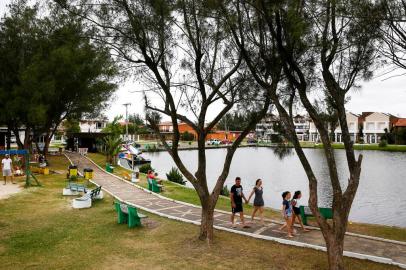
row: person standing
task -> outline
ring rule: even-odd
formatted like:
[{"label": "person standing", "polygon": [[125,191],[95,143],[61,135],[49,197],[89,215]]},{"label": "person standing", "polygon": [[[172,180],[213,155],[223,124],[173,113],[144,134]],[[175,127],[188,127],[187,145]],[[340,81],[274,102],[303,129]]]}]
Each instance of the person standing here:
[{"label": "person standing", "polygon": [[236,226],[234,222],[235,214],[239,213],[241,222],[244,228],[248,227],[245,225],[243,209],[243,200],[242,202],[243,198],[247,204],[248,203],[247,199],[245,197],[243,192],[243,188],[241,185],[241,178],[236,176],[235,183],[231,188],[230,193],[231,205],[232,209],[231,220],[232,227],[235,228]]},{"label": "person standing", "polygon": [[252,191],[250,195],[249,194],[248,202],[249,202],[251,198],[255,193],[254,201],[253,206],[254,204],[254,210],[251,217],[251,221],[254,221],[254,218],[257,211],[259,211],[261,225],[264,225],[264,216],[263,218],[264,206],[263,193],[262,180],[257,178],[255,186]]},{"label": "person standing", "polygon": [[7,177],[11,177],[11,180],[13,184],[15,184],[12,173],[12,161],[9,156],[10,155],[6,154],[4,159],[2,159],[2,172],[4,179],[4,185],[6,185],[7,181]]}]

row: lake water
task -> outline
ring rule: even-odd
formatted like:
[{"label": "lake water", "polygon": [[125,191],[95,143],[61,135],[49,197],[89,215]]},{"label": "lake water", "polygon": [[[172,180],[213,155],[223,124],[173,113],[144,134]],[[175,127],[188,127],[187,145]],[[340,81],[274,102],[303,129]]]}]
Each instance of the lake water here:
[{"label": "lake water", "polygon": [[[396,153],[377,151],[361,151],[364,155],[360,185],[350,214],[350,220],[358,222],[389,225],[406,227],[406,153]],[[230,172],[225,184],[230,188],[236,176],[241,176],[244,189],[247,196],[252,189],[257,178],[263,179],[265,206],[279,209],[281,204],[281,193],[286,190],[292,191],[301,190],[303,195],[302,204],[307,206],[308,194],[308,181],[300,162],[295,153],[281,160],[277,157],[271,148],[261,148],[252,147],[248,148],[239,148],[236,152],[231,167]],[[306,154],[318,178],[319,206],[330,206],[332,195],[326,162],[321,149],[305,149]],[[212,189],[221,170],[226,153],[226,149],[209,149],[207,153],[207,171],[209,188]],[[154,153],[144,153],[143,156],[151,159],[153,166],[162,178],[166,177],[166,173],[175,165],[167,152],[158,152]],[[345,152],[341,150],[335,150],[342,186],[345,186],[348,178],[348,170],[346,166]],[[194,173],[197,167],[197,150],[180,151],[180,155],[187,168]],[[188,187],[192,185],[187,182]]]}]

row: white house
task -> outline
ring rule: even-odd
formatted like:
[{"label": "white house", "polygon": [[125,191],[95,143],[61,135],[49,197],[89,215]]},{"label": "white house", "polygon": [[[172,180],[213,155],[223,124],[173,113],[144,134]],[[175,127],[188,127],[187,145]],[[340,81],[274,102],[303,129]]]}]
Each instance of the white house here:
[{"label": "white house", "polygon": [[[357,135],[359,131],[359,122],[360,116],[356,114],[347,111],[346,116],[347,122],[350,135],[353,142],[357,141]],[[313,121],[309,120],[309,141],[316,142],[320,142],[320,137],[319,133],[314,124]],[[337,142],[343,142],[342,137],[341,125],[338,125],[334,132],[334,141]],[[329,133],[330,131],[330,126],[329,128]]]},{"label": "white house", "polygon": [[362,122],[364,138],[365,143],[380,143],[380,138],[385,132],[385,128],[389,133],[394,123],[399,119],[392,115],[384,113],[378,112],[367,112],[362,114]]},{"label": "white house", "polygon": [[297,115],[293,117],[296,135],[300,142],[301,141],[307,141],[309,136],[310,123],[307,116]]},{"label": "white house", "polygon": [[80,132],[91,133],[97,133],[101,132],[103,128],[105,128],[108,122],[108,118],[104,116],[101,116],[101,117],[90,119],[84,119],[80,120],[79,124],[80,128]]},{"label": "white house", "polygon": [[260,138],[266,140],[271,140],[272,135],[276,133],[273,128],[275,123],[278,121],[278,117],[276,115],[272,114],[267,114],[257,125],[256,123],[255,134],[257,138]]},{"label": "white house", "polygon": [[[346,117],[349,133],[350,133],[351,141],[356,142],[357,140],[357,135],[359,132],[359,120],[360,116],[356,114],[349,112],[346,113]],[[342,138],[342,134],[341,127],[340,124],[335,130],[334,135],[335,133],[335,142],[343,142]]]}]

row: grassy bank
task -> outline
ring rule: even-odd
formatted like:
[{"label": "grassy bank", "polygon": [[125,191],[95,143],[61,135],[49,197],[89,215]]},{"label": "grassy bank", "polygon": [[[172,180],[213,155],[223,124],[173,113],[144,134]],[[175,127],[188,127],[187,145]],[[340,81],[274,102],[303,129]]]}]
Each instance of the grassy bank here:
[{"label": "grassy bank", "polygon": [[[399,152],[406,152],[406,145],[388,145],[384,147],[381,147],[377,144],[354,144],[354,149],[357,150],[373,150],[380,151]],[[320,144],[317,144],[312,146],[308,144],[303,147],[311,148],[310,147],[322,149],[324,145]],[[334,144],[332,145],[334,149],[344,149],[344,145],[342,144]]]},{"label": "grassy bank", "polygon": [[[357,233],[401,241],[406,241],[406,228],[401,228],[389,226],[355,223],[351,223],[347,225],[349,232]],[[160,194],[169,198],[197,205],[201,205],[199,199],[194,189],[187,188],[173,183],[169,181],[165,181],[165,192]],[[215,208],[223,210],[230,211],[230,199],[221,195]],[[281,216],[279,211],[271,208],[266,208],[264,213],[266,218],[280,220]],[[105,156],[101,154],[89,153],[89,157],[103,168],[105,164]],[[121,167],[117,166],[114,172],[116,175],[121,176],[123,172],[127,172],[129,171]],[[141,174],[139,185],[146,188],[147,184],[145,176]],[[253,209],[252,205],[245,205],[245,214],[251,214]],[[310,224],[315,225],[317,224],[310,218]]]},{"label": "grassy bank", "polygon": [[[22,192],[0,202],[0,261],[1,269],[99,269],[228,269],[238,267],[244,269],[327,269],[327,261],[325,253],[309,249],[292,247],[220,231],[216,231],[214,243],[210,247],[196,238],[200,227],[163,218],[147,213],[148,217],[142,228],[130,229],[125,225],[116,224],[116,214],[113,208],[113,200],[109,195],[100,201],[95,202],[91,209],[73,210],[70,205],[71,198],[63,197],[61,191],[66,182],[64,174],[54,174],[47,176],[38,176],[44,187],[26,189]],[[345,258],[346,269],[359,269],[380,270],[397,268],[361,260]],[[67,161],[60,157],[50,157],[51,169],[61,172],[66,170]]]}]

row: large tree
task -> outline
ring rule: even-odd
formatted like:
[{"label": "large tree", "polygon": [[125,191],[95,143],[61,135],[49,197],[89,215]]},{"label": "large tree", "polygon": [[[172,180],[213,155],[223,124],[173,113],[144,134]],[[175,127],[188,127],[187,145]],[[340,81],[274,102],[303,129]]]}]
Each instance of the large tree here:
[{"label": "large tree", "polygon": [[[93,44],[79,19],[60,13],[57,6],[49,5],[47,11],[49,15],[41,18],[36,9],[29,13],[32,16],[22,16],[20,10],[32,11],[22,3],[12,4],[10,10],[10,16],[4,19],[4,30],[6,38],[2,47],[7,63],[16,74],[12,74],[7,93],[9,98],[4,99],[6,103],[4,107],[8,113],[7,120],[12,123],[19,147],[27,148],[32,141],[37,141],[39,137],[44,136],[45,145],[43,151],[46,155],[50,141],[56,130],[63,120],[69,117],[78,119],[85,113],[92,113],[103,108],[117,86],[111,82],[116,74],[115,65],[111,58],[109,51],[99,44]],[[26,129],[25,144],[21,143],[18,132],[22,126]],[[24,23],[21,31],[15,28],[15,21]],[[15,43],[19,49],[15,52]]]},{"label": "large tree", "polygon": [[0,119],[1,123],[7,125],[8,129],[18,135],[20,127],[25,127],[25,141],[21,142],[19,135],[17,141],[19,148],[27,148],[31,137],[30,127],[26,126],[29,117],[33,118],[37,117],[37,111],[33,110],[33,106],[28,97],[19,96],[17,92],[21,84],[21,80],[20,75],[31,62],[39,46],[38,40],[42,38],[43,34],[40,30],[40,23],[38,17],[38,6],[28,7],[25,1],[13,1],[9,6],[9,14],[1,18],[0,27]]},{"label": "large tree", "polygon": [[[268,110],[270,102],[269,95],[255,84],[240,67],[244,65],[241,54],[223,28],[220,19],[220,11],[215,1],[135,1],[118,0],[114,1],[105,1],[101,5],[96,1],[88,1],[84,4],[79,1],[73,1],[76,6],[66,5],[66,1],[61,2],[69,11],[82,14],[91,21],[92,25],[100,30],[95,38],[110,46],[115,52],[143,81],[147,87],[146,97],[147,121],[160,137],[167,150],[182,173],[193,185],[199,197],[202,208],[201,228],[199,238],[210,242],[213,238],[213,216],[215,206],[229,172],[231,162],[236,149],[243,139]],[[241,135],[228,149],[221,173],[217,176],[215,188],[211,192],[207,185],[206,162],[206,137],[226,113],[230,111],[235,104],[244,101],[250,118]],[[195,173],[186,167],[179,155],[178,144],[180,138],[179,121],[187,123],[197,135],[198,152],[197,150],[198,167]],[[172,123],[174,133],[172,147],[167,144],[157,126],[159,118],[156,113],[168,117]],[[214,107],[219,108],[212,119],[208,119],[208,114]],[[275,75],[272,87],[276,87],[279,77]],[[152,98],[153,96],[162,98],[160,102]]]},{"label": "large tree", "polygon": [[[321,1],[264,1],[231,1],[224,5],[223,13],[237,43],[243,52],[244,59],[258,84],[266,88],[270,86],[264,78],[275,64],[275,58],[271,62],[265,52],[275,49],[278,60],[283,66],[284,86],[271,93],[272,100],[278,112],[285,131],[295,150],[309,180],[309,205],[320,227],[326,243],[330,269],[343,269],[343,245],[350,209],[359,184],[361,168],[362,154],[357,159],[355,155],[346,120],[345,101],[350,90],[358,86],[358,80],[371,78],[378,26],[376,21],[369,19],[377,16],[365,17],[365,13],[373,14],[382,9],[374,7],[371,1],[337,1],[333,0]],[[318,197],[317,193],[318,179],[302,148],[296,135],[291,108],[296,96],[313,121],[320,135],[328,168],[333,196],[332,200],[333,222],[329,223],[321,216],[318,207]],[[315,91],[320,95],[324,95],[337,118],[341,128],[347,161],[348,182],[343,183],[340,179],[326,119],[316,108],[312,96]],[[318,79],[322,77],[322,85]]]}]

